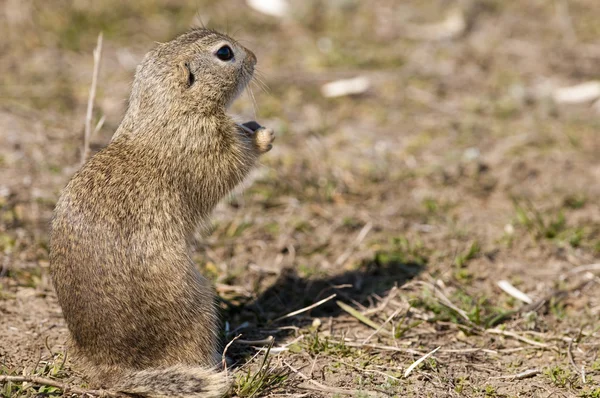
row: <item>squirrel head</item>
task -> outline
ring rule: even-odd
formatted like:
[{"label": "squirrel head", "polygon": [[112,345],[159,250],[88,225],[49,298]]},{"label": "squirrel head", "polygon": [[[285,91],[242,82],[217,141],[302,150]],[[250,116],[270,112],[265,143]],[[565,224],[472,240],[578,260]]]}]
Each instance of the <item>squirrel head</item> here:
[{"label": "squirrel head", "polygon": [[168,42],[160,44],[148,53],[137,69],[130,102],[130,110],[135,113],[158,112],[168,113],[172,111],[180,113],[198,112],[207,115],[224,112],[243,91],[252,78],[257,59],[253,53],[228,36],[215,31],[203,28],[195,28]]}]

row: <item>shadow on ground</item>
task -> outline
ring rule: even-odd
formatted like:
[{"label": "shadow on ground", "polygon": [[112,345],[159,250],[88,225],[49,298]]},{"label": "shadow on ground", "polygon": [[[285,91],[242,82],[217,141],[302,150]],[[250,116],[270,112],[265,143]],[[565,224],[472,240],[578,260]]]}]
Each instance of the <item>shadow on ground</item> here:
[{"label": "shadow on ground", "polygon": [[[248,340],[260,340],[272,335],[275,339],[274,345],[292,335],[297,328],[309,326],[316,317],[334,318],[346,313],[336,302],[341,301],[355,308],[362,306],[371,306],[374,297],[383,296],[394,286],[401,286],[421,273],[425,268],[422,264],[393,261],[385,263],[374,261],[363,262],[359,269],[326,278],[316,279],[300,277],[293,268],[284,269],[276,281],[255,300],[237,305],[229,304],[223,318],[229,322],[234,330],[241,325],[246,325],[238,331]],[[314,304],[336,293],[336,297],[326,302],[296,316],[285,317],[286,315]],[[233,347],[230,352],[242,364],[244,356],[253,353],[240,347]]]}]

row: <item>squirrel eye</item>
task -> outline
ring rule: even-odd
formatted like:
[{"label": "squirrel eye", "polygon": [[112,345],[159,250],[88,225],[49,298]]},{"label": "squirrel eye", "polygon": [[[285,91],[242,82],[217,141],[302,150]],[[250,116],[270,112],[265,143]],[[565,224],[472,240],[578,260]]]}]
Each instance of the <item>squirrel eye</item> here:
[{"label": "squirrel eye", "polygon": [[219,59],[223,61],[227,61],[231,60],[234,56],[233,50],[228,46],[226,45],[217,50],[216,55]]}]

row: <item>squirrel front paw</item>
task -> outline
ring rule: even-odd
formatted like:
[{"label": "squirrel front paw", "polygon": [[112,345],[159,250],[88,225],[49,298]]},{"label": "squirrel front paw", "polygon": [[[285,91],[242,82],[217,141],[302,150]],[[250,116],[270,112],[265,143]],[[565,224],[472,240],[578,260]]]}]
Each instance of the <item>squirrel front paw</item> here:
[{"label": "squirrel front paw", "polygon": [[255,141],[258,148],[261,153],[265,153],[272,149],[272,144],[275,138],[275,134],[273,130],[265,127],[261,127],[261,128],[255,131]]},{"label": "squirrel front paw", "polygon": [[243,131],[253,138],[255,144],[260,154],[268,152],[272,148],[272,144],[275,138],[275,134],[272,129],[261,126],[257,123],[255,121],[251,121],[240,125]]}]

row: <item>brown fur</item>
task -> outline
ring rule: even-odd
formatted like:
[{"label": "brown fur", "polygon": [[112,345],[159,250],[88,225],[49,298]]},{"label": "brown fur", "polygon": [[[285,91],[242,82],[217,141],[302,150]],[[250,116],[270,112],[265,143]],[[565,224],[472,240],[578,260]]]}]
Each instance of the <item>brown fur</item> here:
[{"label": "brown fur", "polygon": [[[150,51],[137,70],[127,113],[109,145],[94,156],[77,172],[64,190],[57,204],[52,225],[50,257],[53,282],[70,332],[74,354],[93,384],[114,390],[152,397],[218,397],[228,389],[225,377],[214,369],[218,355],[218,323],[213,288],[196,269],[189,255],[188,245],[198,225],[204,223],[218,201],[244,179],[260,155],[270,149],[274,133],[255,124],[241,128],[226,113],[226,109],[251,79],[256,61],[254,54],[226,36],[206,29],[195,29]],[[234,60],[225,62],[218,59],[214,52],[224,44],[230,45],[235,55]]]}]

